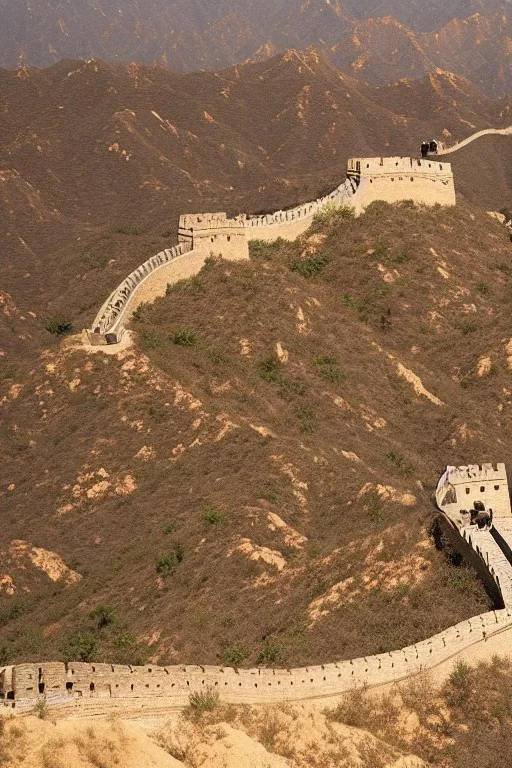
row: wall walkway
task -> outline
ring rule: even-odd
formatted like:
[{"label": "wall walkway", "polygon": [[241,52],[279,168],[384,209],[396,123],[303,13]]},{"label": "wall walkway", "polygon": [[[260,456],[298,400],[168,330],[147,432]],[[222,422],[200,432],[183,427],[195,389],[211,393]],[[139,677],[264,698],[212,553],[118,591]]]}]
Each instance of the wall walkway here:
[{"label": "wall walkway", "polygon": [[[161,252],[136,269],[113,291],[98,313],[90,330],[85,331],[88,343],[94,346],[120,343],[123,337],[125,326],[136,308],[143,301],[150,301],[165,294],[167,283],[182,279],[178,274],[195,275],[209,255],[234,260],[249,259],[248,243],[253,240],[273,241],[279,238],[295,240],[310,227],[316,215],[330,206],[349,206],[358,214],[374,201],[381,200],[392,203],[403,200],[411,200],[424,205],[455,205],[455,189],[450,165],[431,159],[419,159],[399,157],[377,158],[354,158],[349,161],[347,179],[327,196],[285,211],[281,210],[264,216],[248,217],[244,214],[229,219],[225,213],[184,214],[180,218],[178,237],[179,245]],[[190,269],[166,268],[185,254],[190,261]]]},{"label": "wall walkway", "polygon": [[455,152],[479,138],[486,135],[512,135],[512,126],[502,129],[485,129],[477,132],[451,147],[443,148],[438,151],[437,155],[446,155]]},{"label": "wall walkway", "polygon": [[357,686],[378,686],[403,680],[421,671],[435,668],[461,653],[512,628],[512,567],[489,531],[470,526],[460,533],[482,560],[500,590],[505,608],[480,615],[456,625],[428,639],[401,650],[340,662],[294,669],[239,669],[204,666],[141,667],[103,664],[61,663],[24,664],[0,670],[0,692],[5,704],[21,714],[33,711],[43,700],[55,716],[74,716],[87,717],[115,712],[131,717],[139,713],[161,713],[188,705],[190,693],[204,691],[210,686],[218,691],[223,702],[239,704],[255,704],[323,698],[339,695]]}]

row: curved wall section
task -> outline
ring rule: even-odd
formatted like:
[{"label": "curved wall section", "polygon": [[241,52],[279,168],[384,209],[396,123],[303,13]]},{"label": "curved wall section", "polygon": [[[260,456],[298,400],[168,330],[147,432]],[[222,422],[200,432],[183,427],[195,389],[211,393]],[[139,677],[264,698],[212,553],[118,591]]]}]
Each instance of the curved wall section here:
[{"label": "curved wall section", "polygon": [[236,260],[249,259],[248,243],[252,240],[274,241],[278,238],[294,240],[310,227],[316,214],[330,206],[349,206],[358,214],[374,201],[380,200],[392,203],[409,199],[425,205],[455,205],[455,191],[450,164],[431,160],[398,157],[382,158],[352,158],[348,164],[347,179],[329,195],[291,209],[261,216],[248,217],[244,213],[230,219],[225,212],[182,214],[179,224],[179,245],[157,254],[132,273],[109,297],[98,314],[87,336],[92,345],[117,344],[123,336],[124,326],[137,306],[143,301],[151,301],[165,292],[163,273],[149,279],[153,272],[187,253],[191,260],[190,276],[200,261],[191,253]]},{"label": "curved wall section", "polygon": [[150,665],[142,667],[104,664],[60,663],[22,664],[0,670],[0,697],[4,703],[22,713],[34,711],[41,702],[52,708],[52,714],[63,716],[90,716],[95,714],[153,712],[158,713],[186,706],[192,693],[211,687],[218,691],[222,701],[238,704],[271,703],[285,700],[294,701],[338,695],[360,685],[375,686],[396,682],[445,662],[471,646],[483,642],[512,627],[512,568],[509,544],[504,552],[499,540],[512,543],[512,519],[503,517],[501,537],[496,537],[491,530],[472,525],[459,530],[446,516],[447,524],[464,547],[470,547],[489,574],[502,597],[504,609],[486,613],[460,623],[428,639],[398,651],[333,663],[293,669],[239,669],[209,666],[181,666],[161,667]]},{"label": "curved wall section", "polygon": [[139,288],[153,272],[163,266],[168,264],[178,257],[192,250],[191,244],[183,242],[176,246],[165,250],[150,258],[128,276],[110,295],[96,316],[91,329],[87,332],[89,340],[92,345],[102,345],[112,343],[117,343],[121,340],[124,330],[122,322],[127,315],[127,311],[130,306],[132,313],[135,308],[133,299]]}]

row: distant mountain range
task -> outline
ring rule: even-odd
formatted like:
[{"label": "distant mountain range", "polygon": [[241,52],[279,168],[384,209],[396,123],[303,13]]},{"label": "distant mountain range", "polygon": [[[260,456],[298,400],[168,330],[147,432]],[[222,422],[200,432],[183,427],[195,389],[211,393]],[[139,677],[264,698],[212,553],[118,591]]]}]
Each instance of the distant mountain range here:
[{"label": "distant mountain range", "polygon": [[512,86],[512,6],[507,0],[325,0],[162,0],[18,0],[0,0],[0,66],[14,68],[23,63],[36,66],[47,66],[63,58],[99,58],[111,61],[157,62],[176,70],[217,69],[248,61],[267,59],[288,48],[304,49],[312,45],[325,51],[333,63],[350,76],[376,85],[406,77],[417,78],[438,68],[454,72],[497,96],[507,93]]}]

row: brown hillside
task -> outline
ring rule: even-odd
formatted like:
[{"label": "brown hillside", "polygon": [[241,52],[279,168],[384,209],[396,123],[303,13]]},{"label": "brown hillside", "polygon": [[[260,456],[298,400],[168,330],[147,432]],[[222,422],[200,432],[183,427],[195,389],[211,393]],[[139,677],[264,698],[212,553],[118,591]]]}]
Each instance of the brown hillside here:
[{"label": "brown hillside", "polygon": [[296,664],[319,662],[402,647],[489,608],[488,598],[468,570],[448,564],[427,534],[433,514],[431,491],[446,462],[509,460],[512,441],[507,411],[510,406],[510,242],[504,228],[480,210],[462,205],[451,211],[376,204],[360,220],[333,217],[294,245],[254,246],[249,264],[210,264],[198,278],[175,287],[166,298],[141,311],[134,325],[138,345],[118,359],[76,350],[65,343],[43,353],[28,375],[9,371],[2,385],[1,492],[4,509],[0,646],[4,661],[73,657],[132,661],[149,657],[163,662]]},{"label": "brown hillside", "polygon": [[455,175],[457,192],[488,210],[499,210],[505,207],[509,207],[512,200],[512,136],[486,135],[458,151],[450,154],[447,158],[451,164]]},{"label": "brown hillside", "polygon": [[[416,153],[420,139],[434,134],[451,142],[467,137],[470,130],[507,124],[502,104],[491,102],[466,81],[441,72],[415,84],[409,81],[374,89],[342,76],[319,53],[290,51],[269,61],[214,73],[173,74],[156,67],[106,65],[100,62],[63,62],[50,69],[0,73],[3,108],[0,118],[0,229],[4,256],[0,264],[0,284],[18,308],[28,345],[41,339],[41,320],[48,315],[71,315],[77,328],[88,325],[109,291],[145,258],[174,241],[178,214],[187,210],[270,211],[315,198],[343,180],[348,156]],[[470,200],[478,204],[478,195],[458,177]],[[9,325],[0,312],[6,330],[2,337],[9,338]]]}]

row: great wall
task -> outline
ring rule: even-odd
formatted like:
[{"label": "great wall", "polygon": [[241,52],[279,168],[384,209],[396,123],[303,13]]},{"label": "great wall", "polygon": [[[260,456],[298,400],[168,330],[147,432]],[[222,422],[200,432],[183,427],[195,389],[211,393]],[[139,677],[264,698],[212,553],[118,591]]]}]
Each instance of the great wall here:
[{"label": "great wall", "polygon": [[[440,513],[438,519],[445,535],[484,578],[497,606],[496,610],[471,618],[421,642],[403,649],[368,657],[296,669],[240,668],[204,666],[125,666],[100,663],[31,663],[0,668],[0,701],[19,714],[34,712],[41,706],[48,707],[55,717],[92,717],[117,713],[127,717],[159,715],[187,706],[191,693],[205,691],[210,687],[218,691],[222,701],[237,704],[256,704],[326,698],[339,695],[361,685],[372,687],[393,683],[442,665],[473,649],[512,632],[512,516],[506,470],[503,464],[448,467],[437,485],[436,500]],[[455,205],[455,187],[450,165],[435,159],[389,158],[361,158],[349,160],[347,180],[328,196],[290,210],[249,218],[243,214],[230,220],[224,213],[183,215],[179,221],[179,244],[156,255],[135,270],[108,298],[85,337],[88,345],[117,345],[123,338],[125,324],[139,304],[165,294],[166,285],[197,273],[211,254],[230,260],[248,259],[249,240],[294,239],[307,230],[316,214],[330,205],[348,205],[358,214],[374,200],[396,201],[411,200],[426,205]],[[468,513],[461,514],[461,509],[476,501],[493,510],[492,526],[477,524]],[[512,128],[501,131],[483,131],[443,153],[448,153],[486,133],[512,133]]]},{"label": "great wall", "polygon": [[118,344],[124,338],[125,326],[135,310],[140,304],[164,295],[168,284],[198,273],[209,256],[221,257],[228,260],[244,260],[249,258],[249,242],[253,240],[271,241],[280,238],[293,241],[310,227],[316,214],[331,206],[349,206],[358,214],[374,201],[381,200],[391,203],[408,200],[425,205],[456,205],[454,181],[450,165],[432,158],[424,159],[392,157],[388,158],[357,158],[349,160],[346,180],[327,196],[294,208],[260,216],[248,217],[245,213],[231,219],[224,213],[185,214],[179,218],[178,245],[162,251],[145,262],[135,270],[113,291],[99,311],[90,329],[84,332],[86,343],[96,346]]},{"label": "great wall", "polygon": [[[489,577],[503,607],[464,621],[424,641],[403,649],[373,656],[296,669],[240,668],[206,666],[125,666],[100,663],[56,663],[22,664],[0,669],[0,700],[20,714],[31,713],[43,704],[57,717],[92,717],[116,712],[124,716],[157,715],[188,706],[190,693],[205,691],[210,687],[218,691],[223,702],[238,704],[258,704],[332,697],[362,685],[373,687],[395,682],[436,667],[475,645],[488,642],[494,637],[512,628],[512,518],[506,472],[503,464],[485,464],[456,468],[450,466],[440,480],[436,497],[446,529],[465,556],[473,557]],[[452,512],[474,498],[493,506],[494,516],[492,529],[472,523],[461,523]]]}]

